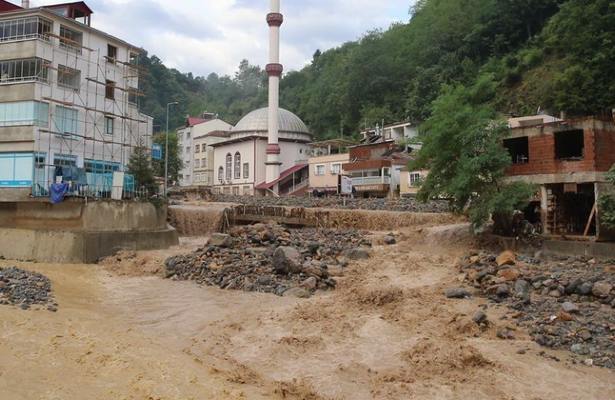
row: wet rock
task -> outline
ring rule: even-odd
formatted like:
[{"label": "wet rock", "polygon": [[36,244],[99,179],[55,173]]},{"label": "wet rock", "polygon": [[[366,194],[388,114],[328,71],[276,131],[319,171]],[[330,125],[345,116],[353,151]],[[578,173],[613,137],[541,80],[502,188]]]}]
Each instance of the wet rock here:
[{"label": "wet rock", "polygon": [[530,296],[530,284],[526,280],[520,279],[515,282],[514,289],[515,293],[515,297],[525,300],[529,300]]},{"label": "wet rock", "polygon": [[475,323],[481,325],[479,324],[487,323],[488,321],[487,315],[484,311],[480,310],[479,310],[473,315],[472,319]]},{"label": "wet rock", "polygon": [[221,233],[213,233],[210,238],[208,244],[212,246],[223,247],[227,247],[231,246],[232,242],[232,239],[230,235]]},{"label": "wet rock", "polygon": [[514,281],[518,279],[520,275],[520,273],[517,269],[511,268],[507,268],[509,269],[499,270],[498,275],[504,279],[506,281]]},{"label": "wet rock", "polygon": [[396,239],[394,236],[390,235],[386,235],[383,239],[384,243],[387,245],[392,245],[396,244]]},{"label": "wet rock", "polygon": [[0,268],[0,304],[17,306],[24,310],[28,310],[33,306],[38,305],[44,307],[53,303],[53,297],[51,291],[51,283],[49,279],[41,274],[13,267]]},{"label": "wet rock", "polygon": [[515,265],[516,259],[514,252],[513,252],[509,250],[503,252],[496,258],[496,262],[498,266],[511,265]]},{"label": "wet rock", "polygon": [[312,295],[310,291],[304,288],[299,287],[295,287],[287,290],[283,292],[283,296],[285,297],[308,298]]},{"label": "wet rock", "polygon": [[370,258],[370,254],[368,250],[363,248],[354,248],[344,251],[343,256],[348,259],[351,260],[362,260]]},{"label": "wet rock", "polygon": [[603,298],[608,297],[610,292],[613,288],[613,285],[606,281],[601,281],[594,283],[594,284],[592,288],[592,293],[594,296]]},{"label": "wet rock", "polygon": [[314,277],[309,277],[301,283],[301,287],[302,287],[309,290],[314,290],[317,288],[318,284],[318,280]]},{"label": "wet rock", "polygon": [[510,293],[510,289],[509,289],[508,285],[504,284],[500,284],[502,285],[498,285],[495,291],[495,294],[499,297],[508,297]]},{"label": "wet rock", "polygon": [[280,246],[275,251],[273,255],[272,261],[273,267],[276,273],[280,274],[299,273],[302,269],[301,265],[302,259],[301,255],[298,250],[292,247]]},{"label": "wet rock", "polygon": [[504,327],[501,327],[497,329],[496,334],[497,337],[504,340],[514,340],[515,338],[514,332],[508,328]]},{"label": "wet rock", "polygon": [[567,301],[567,302],[562,303],[562,310],[567,313],[577,313],[579,312],[579,308],[576,304]]},{"label": "wet rock", "polygon": [[471,297],[471,296],[470,292],[463,288],[448,288],[450,289],[446,289],[444,293],[447,298],[451,298],[458,299],[467,298]]},{"label": "wet rock", "polygon": [[591,282],[585,282],[580,285],[579,285],[577,289],[577,293],[581,295],[588,295],[592,293],[593,285]]}]

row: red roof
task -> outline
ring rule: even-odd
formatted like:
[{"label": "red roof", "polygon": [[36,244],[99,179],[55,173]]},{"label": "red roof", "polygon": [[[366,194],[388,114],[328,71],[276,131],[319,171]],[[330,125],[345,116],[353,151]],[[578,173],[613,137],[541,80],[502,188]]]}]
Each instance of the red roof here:
[{"label": "red roof", "polygon": [[200,118],[194,117],[188,117],[187,119],[187,123],[186,123],[188,127],[192,127],[194,126],[208,121],[208,120]]},{"label": "red roof", "polygon": [[0,0],[0,12],[4,12],[17,10],[21,9],[21,7],[9,2],[4,0]]},{"label": "red roof", "polygon": [[304,168],[308,168],[308,164],[298,164],[286,170],[281,173],[279,178],[269,183],[264,182],[260,184],[255,187],[257,189],[270,189],[276,184],[283,180],[294,173],[299,171]]}]

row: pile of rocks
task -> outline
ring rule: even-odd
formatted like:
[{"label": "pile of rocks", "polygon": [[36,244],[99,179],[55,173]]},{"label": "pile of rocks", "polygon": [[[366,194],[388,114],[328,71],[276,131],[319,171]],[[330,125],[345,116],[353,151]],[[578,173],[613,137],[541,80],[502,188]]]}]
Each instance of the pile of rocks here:
[{"label": "pile of rocks", "polygon": [[215,194],[210,196],[209,200],[215,202],[233,203],[260,206],[279,206],[313,208],[328,208],[351,209],[378,210],[404,212],[422,212],[439,213],[450,212],[449,202],[443,200],[431,201],[424,203],[419,201],[412,197],[407,197],[395,199],[363,198],[346,199],[339,197],[326,197],[320,198],[307,196],[273,197],[239,196]]},{"label": "pile of rocks", "polygon": [[43,275],[38,273],[27,271],[14,267],[0,268],[0,304],[5,305],[15,305],[25,310],[34,305],[46,306],[49,311],[57,311],[57,303],[55,303],[51,293],[51,283],[49,279]]},{"label": "pile of rocks", "polygon": [[167,278],[179,280],[192,280],[202,284],[228,289],[263,292],[287,296],[308,297],[318,289],[327,289],[335,287],[336,283],[333,277],[341,274],[351,260],[369,258],[371,243],[360,231],[351,230],[288,229],[276,224],[257,224],[233,228],[229,234],[213,234],[207,246],[190,254],[173,257],[166,260],[165,265]]},{"label": "pile of rocks", "polygon": [[573,360],[615,369],[615,264],[610,262],[601,262],[585,257],[564,257],[542,260],[518,256],[508,251],[497,256],[490,254],[471,254],[461,260],[459,267],[464,272],[466,281],[476,288],[480,294],[486,296],[494,302],[507,304],[512,310],[510,315],[516,320],[517,325],[527,327],[534,341],[549,348],[568,349],[574,353]]}]

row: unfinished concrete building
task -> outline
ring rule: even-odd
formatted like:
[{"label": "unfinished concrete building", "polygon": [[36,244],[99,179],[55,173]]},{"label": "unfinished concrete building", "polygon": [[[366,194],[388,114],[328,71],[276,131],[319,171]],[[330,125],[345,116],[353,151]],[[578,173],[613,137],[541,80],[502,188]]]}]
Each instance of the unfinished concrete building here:
[{"label": "unfinished concrete building", "polygon": [[615,162],[615,125],[613,121],[590,118],[571,120],[547,120],[538,118],[519,124],[511,124],[511,134],[503,143],[511,155],[513,164],[507,171],[508,179],[529,182],[539,186],[539,195],[526,211],[526,217],[530,222],[541,223],[543,232],[547,236],[563,236],[574,239],[587,239],[591,238],[601,241],[615,239],[615,234],[600,223],[601,209],[597,206],[599,197],[613,190],[612,185],[605,180],[606,173]]}]

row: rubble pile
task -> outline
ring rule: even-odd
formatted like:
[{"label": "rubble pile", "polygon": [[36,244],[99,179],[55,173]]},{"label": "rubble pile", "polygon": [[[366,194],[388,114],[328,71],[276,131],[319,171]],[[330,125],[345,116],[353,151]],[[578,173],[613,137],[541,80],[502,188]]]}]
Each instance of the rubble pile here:
[{"label": "rubble pile", "polygon": [[26,310],[35,305],[46,306],[49,311],[57,311],[57,303],[54,302],[51,292],[51,283],[49,279],[43,275],[38,273],[27,271],[14,267],[0,268],[0,305],[14,305]]},{"label": "rubble pile", "polygon": [[369,248],[371,244],[360,231],[353,230],[289,229],[276,224],[258,224],[254,225],[235,227],[227,234],[213,234],[208,245],[190,254],[172,257],[165,261],[166,277],[178,280],[192,280],[198,283],[228,289],[271,293],[282,296],[308,297],[319,289],[335,288],[336,282],[333,277],[341,273],[350,260],[364,259],[370,257]]},{"label": "rubble pile", "polygon": [[363,209],[364,210],[378,210],[404,212],[418,212],[441,213],[450,212],[449,203],[444,200],[431,201],[424,203],[419,201],[412,197],[406,197],[394,199],[368,198],[355,198],[353,199],[337,197],[321,197],[323,198],[305,196],[273,197],[239,196],[215,194],[210,196],[209,200],[213,202],[232,203],[261,206],[279,206],[313,208]]},{"label": "rubble pile", "polygon": [[534,341],[544,346],[559,349],[567,349],[573,353],[572,360],[615,369],[615,264],[611,262],[604,263],[585,257],[563,257],[541,260],[522,256],[516,257],[514,253],[508,251],[497,256],[490,254],[471,254],[461,260],[459,267],[464,274],[465,280],[477,289],[479,293],[496,303],[503,303],[511,308],[511,317],[516,320],[517,325],[527,328]]}]

